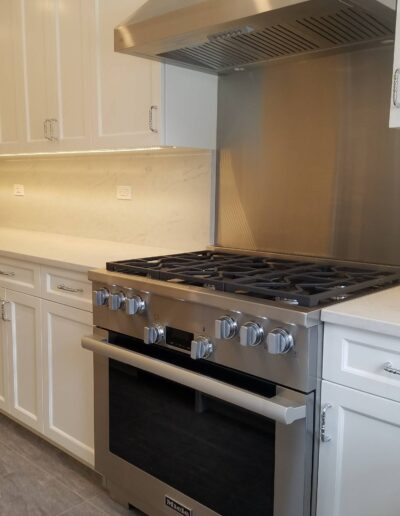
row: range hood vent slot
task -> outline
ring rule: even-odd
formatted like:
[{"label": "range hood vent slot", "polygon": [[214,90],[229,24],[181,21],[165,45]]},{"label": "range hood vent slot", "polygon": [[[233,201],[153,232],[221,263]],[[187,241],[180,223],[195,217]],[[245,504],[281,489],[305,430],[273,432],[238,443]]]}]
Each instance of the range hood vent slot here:
[{"label": "range hood vent slot", "polygon": [[[214,27],[214,31],[205,32],[200,36],[189,37],[190,44],[176,45],[167,44],[170,48],[166,51],[155,52],[150,57],[216,73],[223,73],[239,67],[295,55],[354,46],[393,38],[394,31],[394,15],[389,8],[371,0],[365,0],[364,4],[348,6],[338,0],[312,1],[301,3],[302,7],[277,9],[271,12],[244,18],[242,24]],[[187,41],[187,32],[179,37],[181,42]],[[368,3],[370,10],[364,8]]]}]

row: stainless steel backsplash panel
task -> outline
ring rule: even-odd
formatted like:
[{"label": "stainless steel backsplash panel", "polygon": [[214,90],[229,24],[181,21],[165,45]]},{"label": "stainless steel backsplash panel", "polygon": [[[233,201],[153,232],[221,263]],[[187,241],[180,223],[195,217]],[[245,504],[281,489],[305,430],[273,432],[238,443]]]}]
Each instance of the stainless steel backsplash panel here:
[{"label": "stainless steel backsplash panel", "polygon": [[262,68],[220,77],[219,96],[219,161],[217,229],[217,245],[236,248],[400,265],[400,131],[388,128],[393,52],[391,44],[379,48],[274,64]]}]

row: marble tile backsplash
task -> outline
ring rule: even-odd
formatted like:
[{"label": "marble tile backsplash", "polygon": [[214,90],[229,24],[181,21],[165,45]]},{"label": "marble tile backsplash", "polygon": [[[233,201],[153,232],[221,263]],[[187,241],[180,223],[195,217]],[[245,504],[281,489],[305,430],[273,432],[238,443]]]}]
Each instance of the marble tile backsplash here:
[{"label": "marble tile backsplash", "polygon": [[[127,154],[74,157],[56,157],[5,159],[0,160],[0,215],[1,225],[13,228],[64,234],[90,238],[95,238],[148,245],[182,248],[186,246],[202,248],[209,244],[210,234],[211,154],[207,152],[172,154],[160,152],[151,154]],[[132,201],[116,200],[117,185],[129,185],[132,189]],[[13,195],[13,184],[24,184],[26,196],[18,197]]]}]

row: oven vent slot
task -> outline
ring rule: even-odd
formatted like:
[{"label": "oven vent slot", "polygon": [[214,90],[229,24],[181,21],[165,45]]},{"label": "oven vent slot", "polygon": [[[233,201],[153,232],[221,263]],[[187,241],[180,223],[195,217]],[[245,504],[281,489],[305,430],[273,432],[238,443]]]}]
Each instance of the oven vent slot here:
[{"label": "oven vent slot", "polygon": [[326,10],[322,14],[304,17],[298,17],[287,23],[280,23],[254,30],[247,27],[237,27],[233,29],[227,38],[208,36],[208,42],[199,45],[182,48],[158,54],[159,57],[216,72],[223,72],[233,68],[259,62],[272,60],[288,56],[354,45],[391,38],[394,32],[393,28],[361,8],[351,7]]}]

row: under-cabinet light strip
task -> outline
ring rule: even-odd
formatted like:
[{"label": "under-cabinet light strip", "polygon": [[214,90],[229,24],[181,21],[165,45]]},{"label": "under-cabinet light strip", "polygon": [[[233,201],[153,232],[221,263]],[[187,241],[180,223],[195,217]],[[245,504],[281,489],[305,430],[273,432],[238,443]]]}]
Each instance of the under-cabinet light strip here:
[{"label": "under-cabinet light strip", "polygon": [[[14,153],[0,154],[0,159],[4,157],[25,157],[44,156],[67,155],[82,155],[93,154],[116,153],[131,153],[135,152],[156,151],[166,149],[168,149],[167,147],[143,147],[145,148],[124,149],[108,149],[73,151],[65,151],[47,152],[25,153]],[[168,147],[174,149],[177,147]]]}]

